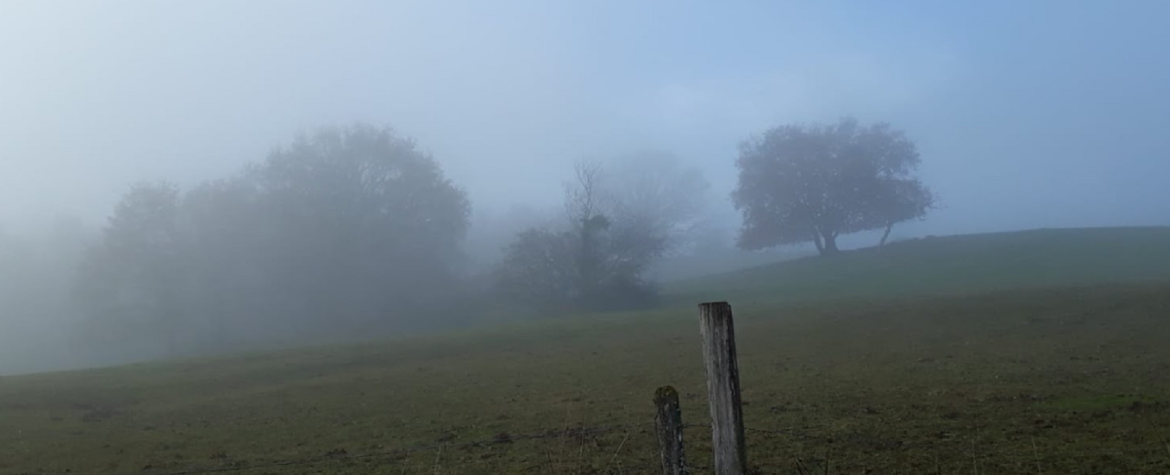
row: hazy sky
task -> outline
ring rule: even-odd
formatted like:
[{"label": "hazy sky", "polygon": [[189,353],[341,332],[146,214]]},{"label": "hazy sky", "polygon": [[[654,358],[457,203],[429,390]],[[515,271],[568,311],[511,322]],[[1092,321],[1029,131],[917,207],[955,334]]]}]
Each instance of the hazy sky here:
[{"label": "hazy sky", "polygon": [[0,4],[0,224],[40,222],[62,213],[102,217],[129,183],[144,179],[171,179],[186,183],[228,175],[303,129],[358,120],[393,126],[434,153],[479,206],[552,202],[574,158],[610,156],[648,148],[669,150],[704,168],[713,182],[713,199],[724,201],[734,183],[736,144],[751,134],[785,122],[832,120],[849,113],[865,121],[888,120],[918,141],[924,160],[922,176],[941,196],[944,207],[918,229],[942,233],[1053,226],[1170,224],[1170,52],[1170,1],[829,2],[567,1],[90,1],[4,0]]}]

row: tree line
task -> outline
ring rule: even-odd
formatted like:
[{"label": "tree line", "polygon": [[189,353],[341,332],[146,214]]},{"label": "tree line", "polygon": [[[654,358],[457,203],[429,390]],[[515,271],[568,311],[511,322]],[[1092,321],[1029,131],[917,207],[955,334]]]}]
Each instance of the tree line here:
[{"label": "tree line", "polygon": [[[488,302],[546,313],[634,308],[654,305],[658,289],[646,271],[664,256],[687,251],[698,239],[709,186],[702,173],[666,153],[641,153],[610,163],[579,161],[565,184],[561,210],[549,219],[515,232],[488,273],[472,274],[463,266],[462,247],[470,226],[471,203],[465,191],[446,176],[438,160],[390,128],[360,124],[303,134],[232,176],[184,189],[170,182],[139,183],[130,188],[113,209],[97,243],[86,251],[76,277],[75,296],[86,314],[88,339],[125,346],[125,335],[140,335],[136,350],[145,355],[178,354],[243,347],[256,343],[332,337],[347,338],[379,332],[421,329],[442,320],[469,319]],[[851,118],[829,125],[785,125],[744,141],[736,162],[740,178],[731,199],[743,218],[737,245],[747,250],[812,242],[823,256],[838,253],[837,236],[865,230],[889,229],[897,223],[922,217],[934,204],[933,194],[913,175],[920,159],[912,140],[886,124],[863,126]]]}]

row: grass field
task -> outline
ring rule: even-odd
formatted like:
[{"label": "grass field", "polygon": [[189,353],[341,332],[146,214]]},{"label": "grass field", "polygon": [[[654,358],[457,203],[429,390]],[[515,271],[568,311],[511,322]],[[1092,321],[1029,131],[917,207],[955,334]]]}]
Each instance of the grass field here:
[{"label": "grass field", "polygon": [[672,285],[666,306],[656,311],[517,323],[407,340],[71,372],[0,378],[0,473],[199,473],[204,469],[235,468],[237,473],[653,473],[656,469],[652,398],[656,386],[672,384],[682,395],[689,459],[698,467],[710,465],[705,393],[694,302],[729,298],[736,311],[749,457],[760,473],[796,473],[798,460],[819,472],[826,459],[832,473],[1058,474],[1170,473],[1170,281],[1170,229],[1113,229],[1048,231],[921,240],[824,259],[798,261]]},{"label": "grass field", "polygon": [[764,302],[821,301],[848,298],[875,298],[908,297],[1003,290],[1170,280],[1170,227],[1156,228],[1113,228],[1059,229],[918,239],[848,253],[829,259],[808,259],[780,263],[753,269],[671,284],[668,289],[670,304],[689,306],[696,300],[729,300],[740,303],[757,301]]}]

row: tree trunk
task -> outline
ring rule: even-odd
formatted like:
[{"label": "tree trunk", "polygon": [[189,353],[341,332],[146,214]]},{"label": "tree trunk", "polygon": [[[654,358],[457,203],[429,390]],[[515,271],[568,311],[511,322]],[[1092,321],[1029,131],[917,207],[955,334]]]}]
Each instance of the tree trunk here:
[{"label": "tree trunk", "polygon": [[886,225],[884,233],[879,244],[879,248],[885,245],[890,234],[892,229],[893,223],[890,223]]},{"label": "tree trunk", "polygon": [[821,256],[827,256],[839,253],[839,249],[836,242],[836,235],[829,234],[823,237],[824,241],[823,249],[821,251]]},{"label": "tree trunk", "polygon": [[823,255],[825,254],[825,247],[820,235],[819,231],[813,231],[813,241],[816,247],[818,254]]},{"label": "tree trunk", "polygon": [[594,259],[593,242],[593,229],[590,216],[586,216],[581,222],[580,237],[580,248],[578,258],[578,275],[580,279],[579,290],[582,301],[578,304],[584,304],[593,297],[596,282],[595,269],[596,260]]}]

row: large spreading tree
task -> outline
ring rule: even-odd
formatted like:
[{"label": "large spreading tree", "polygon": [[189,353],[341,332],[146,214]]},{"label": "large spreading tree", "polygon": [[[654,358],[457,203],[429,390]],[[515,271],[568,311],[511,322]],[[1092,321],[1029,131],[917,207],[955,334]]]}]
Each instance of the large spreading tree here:
[{"label": "large spreading tree", "polygon": [[456,260],[468,225],[469,202],[464,192],[446,177],[437,161],[391,129],[357,124],[346,128],[325,128],[299,137],[235,177],[202,184],[185,192],[170,183],[144,183],[129,190],[111,215],[100,242],[91,249],[76,286],[95,327],[117,336],[134,335],[146,343],[142,352],[176,354],[243,345],[258,340],[361,334],[375,330],[411,328],[427,324],[424,315],[447,310],[461,278]]},{"label": "large spreading tree", "polygon": [[743,249],[762,249],[781,245],[813,242],[822,256],[838,252],[837,239],[840,235],[869,230],[884,229],[883,244],[891,228],[897,223],[920,218],[934,205],[934,195],[914,174],[921,160],[916,146],[904,133],[884,123],[865,126],[852,118],[845,118],[834,124],[796,124],[777,127],[740,144],[738,185],[732,196],[735,206],[743,214],[743,223],[738,242]]},{"label": "large spreading tree", "polygon": [[467,231],[470,208],[465,192],[451,182],[433,157],[417,148],[414,140],[397,135],[392,129],[359,124],[343,129],[327,128],[297,138],[290,146],[275,151],[249,173],[259,193],[257,204],[264,226],[257,230],[266,241],[260,260],[272,277],[267,281],[291,308],[286,311],[306,313],[311,319],[329,315],[335,325],[362,324],[380,320],[414,318],[411,314],[449,300],[456,276],[458,250]]}]

